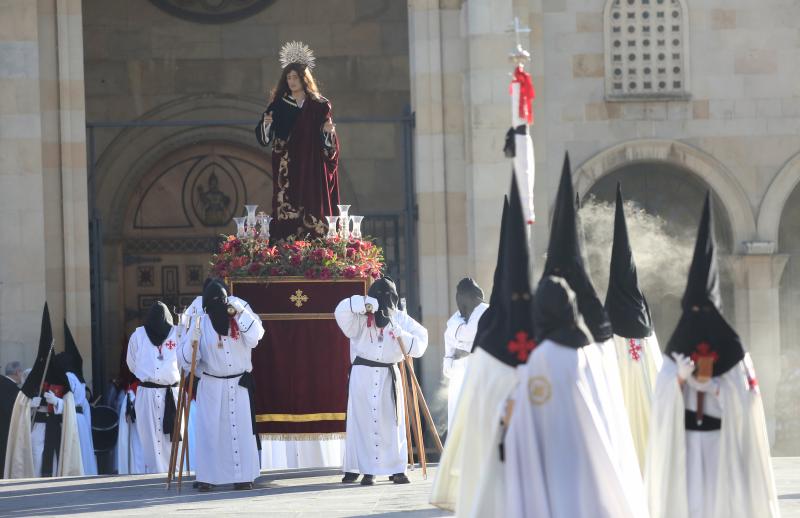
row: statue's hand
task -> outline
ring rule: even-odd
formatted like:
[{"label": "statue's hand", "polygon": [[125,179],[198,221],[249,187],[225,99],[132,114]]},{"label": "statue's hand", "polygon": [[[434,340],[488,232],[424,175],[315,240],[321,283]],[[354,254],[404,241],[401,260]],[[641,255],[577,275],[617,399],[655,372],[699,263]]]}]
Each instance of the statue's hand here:
[{"label": "statue's hand", "polygon": [[323,127],[323,131],[327,133],[335,133],[335,126],[330,118],[324,123]]},{"label": "statue's hand", "polygon": [[273,120],[272,114],[268,112],[265,112],[263,118],[263,124],[268,125],[272,124]]}]

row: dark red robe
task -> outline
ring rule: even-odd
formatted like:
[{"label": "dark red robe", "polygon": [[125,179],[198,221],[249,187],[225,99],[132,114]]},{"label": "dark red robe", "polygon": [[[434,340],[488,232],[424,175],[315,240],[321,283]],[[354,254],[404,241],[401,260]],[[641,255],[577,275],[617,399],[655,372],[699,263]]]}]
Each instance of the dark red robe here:
[{"label": "dark red robe", "polygon": [[326,234],[327,224],[325,216],[338,214],[339,195],[338,174],[339,142],[335,135],[326,136],[322,131],[323,124],[331,117],[332,112],[330,102],[320,96],[317,100],[308,95],[301,109],[290,96],[274,100],[266,110],[273,115],[273,122],[268,131],[260,121],[255,130],[257,139],[262,146],[272,143],[273,186],[271,236],[273,240],[284,239],[292,235],[302,237],[308,234],[319,236]]}]

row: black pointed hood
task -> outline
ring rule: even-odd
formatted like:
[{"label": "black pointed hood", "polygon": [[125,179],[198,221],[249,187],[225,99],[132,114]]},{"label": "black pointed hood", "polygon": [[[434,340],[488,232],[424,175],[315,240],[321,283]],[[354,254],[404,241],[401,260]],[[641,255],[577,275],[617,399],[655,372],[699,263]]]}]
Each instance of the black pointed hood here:
[{"label": "black pointed hood", "polygon": [[493,287],[489,302],[489,306],[479,320],[478,325],[473,343],[472,352],[474,352],[478,343],[483,343],[492,331],[495,321],[493,314],[495,305],[500,306],[497,304],[500,293],[498,289],[500,284],[501,268],[501,261],[506,232],[506,223],[509,204],[507,194],[504,199],[500,225],[500,231],[496,266],[493,278]]},{"label": "black pointed hood", "polygon": [[[48,385],[61,385],[65,394],[70,391],[69,383],[64,370],[56,360],[54,351],[51,347],[53,343],[53,337],[48,305],[45,303],[43,311],[37,356],[31,371],[25,381],[21,389],[27,397],[31,398],[40,396],[39,391],[43,377]],[[53,355],[48,364],[47,372],[45,374],[45,365],[50,354]]]},{"label": "black pointed hood", "polygon": [[209,317],[213,327],[220,336],[227,336],[230,329],[230,315],[228,311],[229,306],[228,301],[228,295],[225,286],[219,281],[212,281],[204,290],[202,299],[203,309]]},{"label": "black pointed hood", "polygon": [[579,237],[578,224],[569,158],[566,153],[554,211],[549,245],[542,278],[552,276],[564,278],[576,295],[579,310],[595,342],[603,342],[611,338],[613,334],[608,317],[596,293],[585,267]]},{"label": "black pointed hood", "polygon": [[692,263],[690,267],[686,289],[682,301],[683,313],[673,334],[666,347],[666,353],[680,353],[691,357],[697,355],[712,355],[714,359],[713,376],[720,376],[729,370],[744,358],[745,351],[740,338],[721,313],[721,300],[719,284],[719,274],[710,193],[707,193],[698,232]]},{"label": "black pointed hood", "polygon": [[373,283],[368,290],[368,296],[376,299],[379,303],[379,307],[374,309],[375,320],[377,327],[382,329],[388,325],[392,320],[393,313],[398,310],[399,296],[395,282],[390,277],[384,276]]},{"label": "black pointed hood", "polygon": [[530,353],[535,346],[535,328],[533,320],[533,294],[530,286],[529,271],[528,243],[520,196],[515,175],[512,173],[511,190],[501,232],[501,246],[495,274],[495,282],[490,299],[491,314],[487,309],[479,322],[478,332],[484,331],[480,336],[480,342],[476,334],[475,344],[504,363],[515,366],[526,362]]},{"label": "black pointed hood", "polygon": [[173,325],[173,321],[172,316],[167,306],[162,301],[156,301],[150,307],[144,323],[144,328],[150,342],[155,346],[159,346],[164,342],[171,332]]},{"label": "black pointed hood", "polygon": [[57,355],[58,360],[63,369],[67,372],[72,372],[78,378],[80,382],[85,384],[85,380],[83,374],[83,361],[68,324],[65,319],[64,323],[65,343],[65,350]]},{"label": "black pointed hood", "polygon": [[621,185],[617,183],[615,220],[608,289],[606,296],[605,305],[614,333],[620,337],[641,339],[650,336],[653,331],[651,316],[647,302],[639,286],[637,271],[630,244],[624,212]]}]

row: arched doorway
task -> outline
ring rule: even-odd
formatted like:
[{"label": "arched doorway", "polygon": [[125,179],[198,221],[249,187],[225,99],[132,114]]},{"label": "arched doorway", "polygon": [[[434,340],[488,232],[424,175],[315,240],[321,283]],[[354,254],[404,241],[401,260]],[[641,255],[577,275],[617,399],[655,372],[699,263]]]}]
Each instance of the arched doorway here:
[{"label": "arched doorway", "polygon": [[773,450],[776,455],[798,455],[800,451],[800,401],[797,397],[800,386],[800,320],[797,315],[800,304],[800,185],[796,185],[789,195],[783,208],[778,229],[778,238],[779,252],[789,256],[780,281],[780,309],[781,335],[780,381],[777,395],[776,412],[775,446]]},{"label": "arched doorway", "polygon": [[585,194],[580,192],[584,204],[593,199],[598,207],[588,213],[601,215],[603,227],[593,231],[592,221],[587,221],[582,209],[581,217],[587,230],[585,236],[591,273],[600,296],[604,297],[607,285],[610,251],[610,240],[613,233],[613,210],[617,182],[621,183],[624,197],[646,213],[638,217],[628,215],[628,225],[641,286],[650,306],[657,334],[662,344],[668,340],[681,314],[680,301],[684,290],[705,193],[711,189],[716,227],[716,235],[721,262],[721,284],[724,314],[733,322],[734,316],[733,280],[725,267],[724,257],[731,253],[733,239],[730,219],[724,205],[712,188],[695,174],[685,168],[667,162],[653,161],[638,161],[623,165],[600,177]]},{"label": "arched doorway", "polygon": [[157,299],[177,309],[187,306],[200,293],[208,271],[209,254],[216,245],[221,234],[232,232],[231,218],[244,213],[243,204],[258,204],[260,209],[271,212],[272,174],[265,155],[239,144],[221,141],[208,141],[189,145],[164,156],[142,177],[128,201],[122,233],[121,287],[123,335],[127,336],[138,326],[145,311]]}]

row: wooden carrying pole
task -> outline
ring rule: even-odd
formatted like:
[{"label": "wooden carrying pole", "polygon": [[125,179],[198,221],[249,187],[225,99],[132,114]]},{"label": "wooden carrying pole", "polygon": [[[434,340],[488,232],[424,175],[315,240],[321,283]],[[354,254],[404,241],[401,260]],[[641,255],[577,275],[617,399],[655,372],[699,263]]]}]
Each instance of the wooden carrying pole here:
[{"label": "wooden carrying pole", "polygon": [[[184,399],[184,390],[186,377],[183,372],[181,372],[178,395],[176,414],[171,437],[175,438],[179,432],[181,422],[183,417]],[[168,472],[167,473],[166,489],[170,489],[171,482],[174,477],[175,466],[177,458],[178,449],[179,445],[179,441],[172,441],[171,448]]]},{"label": "wooden carrying pole", "polygon": [[408,383],[406,376],[405,362],[402,361],[398,363],[402,383],[403,405],[405,420],[405,429],[407,444],[408,460],[408,464],[412,466],[414,465],[413,454],[413,446],[411,432],[410,412],[408,406],[410,398]]},{"label": "wooden carrying pole", "polygon": [[[189,406],[193,396],[194,381],[195,375],[196,360],[199,343],[199,334],[201,315],[195,320],[195,334],[192,339],[192,351],[191,366],[189,374],[188,381],[185,410],[184,414],[186,423],[188,424],[189,410]],[[181,492],[184,459],[188,456],[188,440],[181,441],[181,448],[180,461],[178,475],[178,492]],[[185,431],[188,433],[188,425]]]}]

